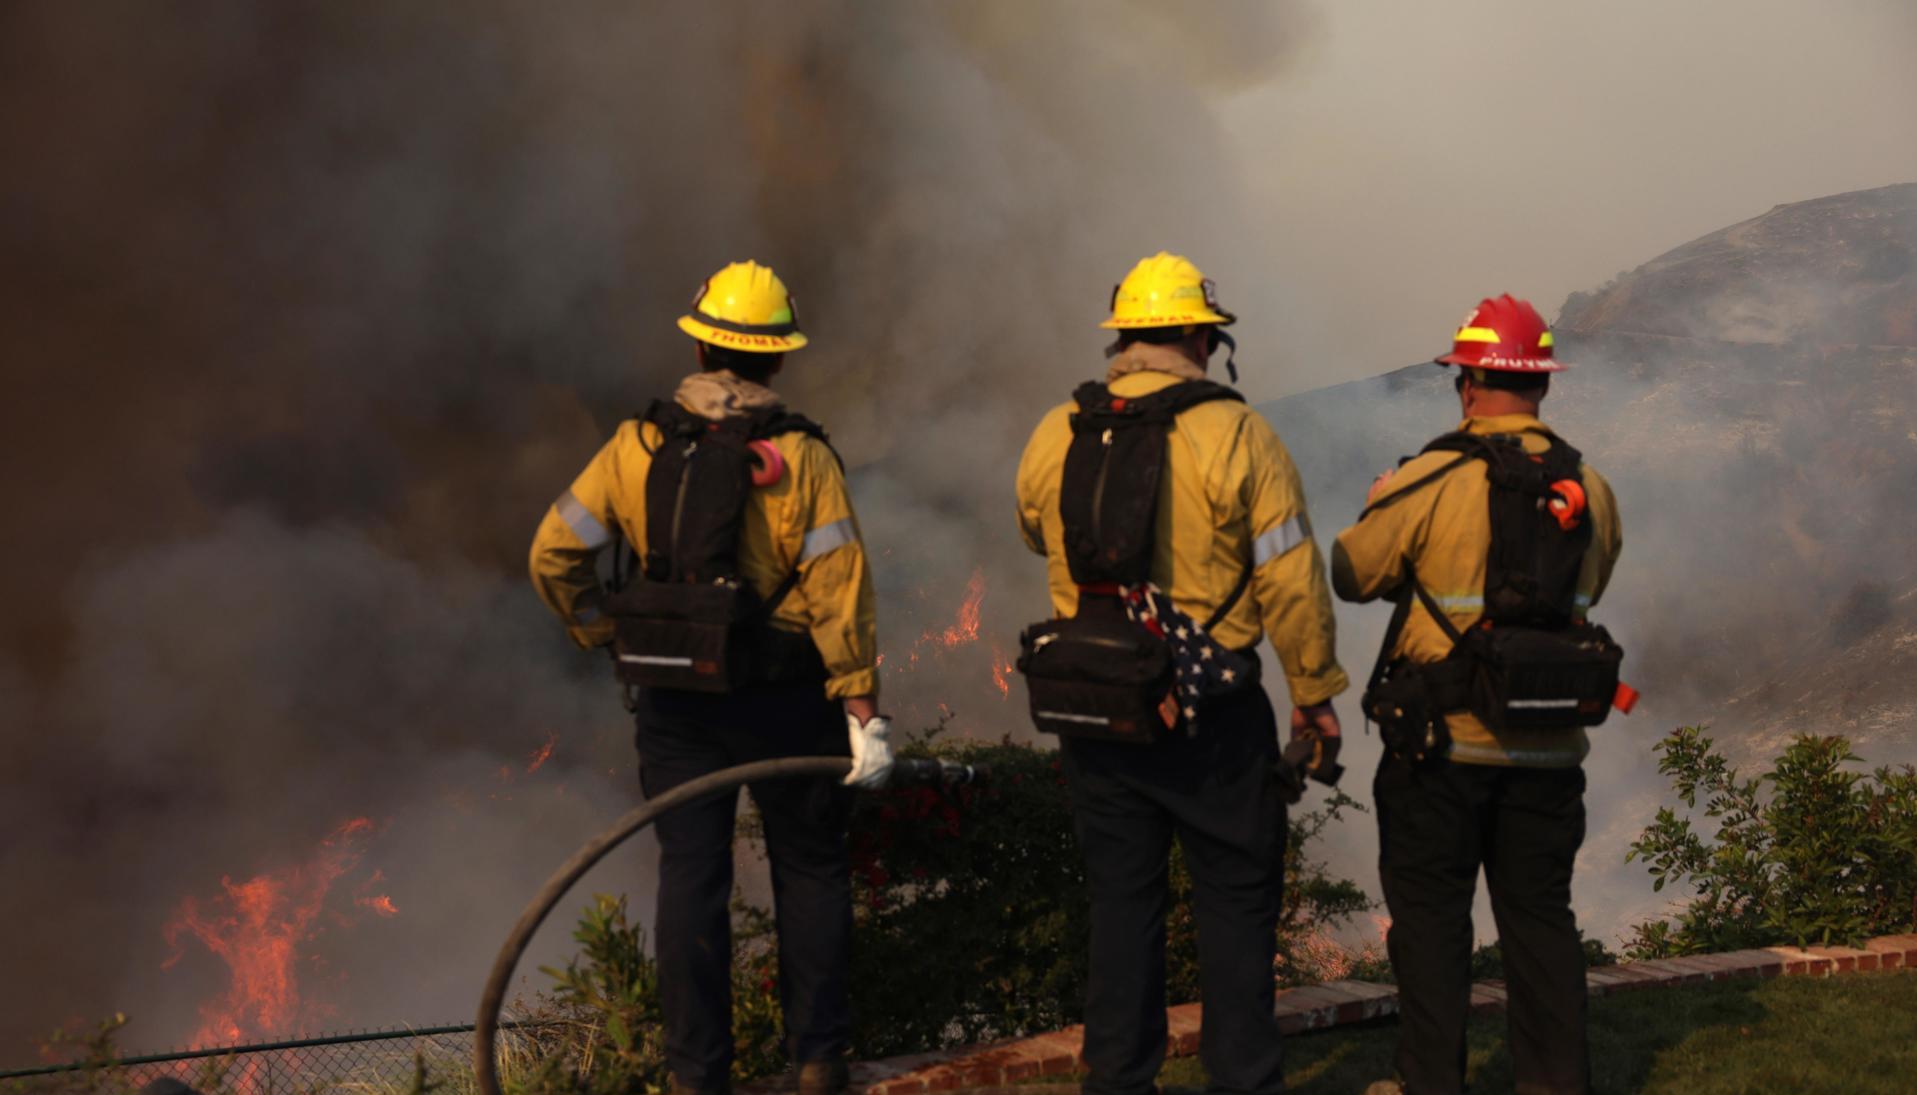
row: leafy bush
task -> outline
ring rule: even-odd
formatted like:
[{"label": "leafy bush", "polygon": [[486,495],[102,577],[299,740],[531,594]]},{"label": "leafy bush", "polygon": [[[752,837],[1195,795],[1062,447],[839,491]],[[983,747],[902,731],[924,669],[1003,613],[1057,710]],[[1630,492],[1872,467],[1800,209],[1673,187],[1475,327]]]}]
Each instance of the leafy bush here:
[{"label": "leafy bush", "polygon": [[1716,822],[1716,834],[1706,838],[1693,829],[1692,820],[1665,806],[1632,846],[1626,860],[1645,860],[1658,891],[1668,884],[1689,884],[1695,894],[1672,919],[1638,924],[1626,953],[1639,959],[1781,944],[1856,944],[1870,936],[1910,929],[1917,897],[1917,769],[1880,767],[1867,776],[1844,767],[1858,760],[1843,737],[1798,736],[1771,770],[1753,779],[1742,779],[1699,728],[1686,726],[1659,743],[1660,769],[1689,811],[1703,798],[1703,818]]}]

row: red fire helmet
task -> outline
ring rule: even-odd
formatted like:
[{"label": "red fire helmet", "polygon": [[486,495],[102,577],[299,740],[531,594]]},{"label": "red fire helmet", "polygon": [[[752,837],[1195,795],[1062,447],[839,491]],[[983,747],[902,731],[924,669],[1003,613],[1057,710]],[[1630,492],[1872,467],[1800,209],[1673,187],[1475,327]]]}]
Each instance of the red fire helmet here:
[{"label": "red fire helmet", "polygon": [[1438,363],[1507,372],[1556,372],[1569,367],[1555,359],[1553,335],[1543,318],[1529,302],[1505,294],[1495,298],[1485,299],[1468,314],[1454,336],[1454,346],[1451,352],[1435,359]]}]

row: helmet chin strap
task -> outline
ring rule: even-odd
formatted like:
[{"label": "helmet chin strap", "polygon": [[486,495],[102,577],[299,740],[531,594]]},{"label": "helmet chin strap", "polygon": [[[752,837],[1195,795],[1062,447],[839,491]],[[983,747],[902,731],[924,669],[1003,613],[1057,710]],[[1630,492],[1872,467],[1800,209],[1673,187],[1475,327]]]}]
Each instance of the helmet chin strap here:
[{"label": "helmet chin strap", "polygon": [[1231,381],[1235,386],[1239,379],[1238,371],[1235,366],[1235,353],[1236,345],[1235,340],[1229,333],[1218,327],[1212,327],[1211,332],[1213,341],[1211,349],[1214,353],[1218,344],[1222,344],[1229,350],[1225,366]]}]

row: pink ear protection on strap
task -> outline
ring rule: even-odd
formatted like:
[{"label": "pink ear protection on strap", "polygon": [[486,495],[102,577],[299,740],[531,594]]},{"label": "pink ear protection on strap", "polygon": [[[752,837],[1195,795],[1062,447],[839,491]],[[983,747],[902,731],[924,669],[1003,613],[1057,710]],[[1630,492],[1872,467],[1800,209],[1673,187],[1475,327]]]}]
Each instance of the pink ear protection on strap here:
[{"label": "pink ear protection on strap", "polygon": [[767,487],[778,483],[784,476],[786,469],[785,460],[777,448],[768,440],[754,440],[749,443],[749,447],[759,458],[752,475],[752,482],[755,487]]}]

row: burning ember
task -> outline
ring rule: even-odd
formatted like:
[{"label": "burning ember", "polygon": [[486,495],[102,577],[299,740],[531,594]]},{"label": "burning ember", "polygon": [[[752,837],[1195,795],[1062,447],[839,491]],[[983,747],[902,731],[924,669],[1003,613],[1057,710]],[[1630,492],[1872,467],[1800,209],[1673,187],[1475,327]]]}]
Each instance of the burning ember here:
[{"label": "burning ember", "polygon": [[355,900],[357,906],[368,909],[381,916],[389,918],[398,915],[398,910],[391,898],[385,894],[371,897],[362,897]]},{"label": "burning ember", "polygon": [[530,755],[529,763],[525,770],[528,775],[535,773],[552,755],[556,746],[557,734],[549,731],[546,742]]},{"label": "burning ember", "polygon": [[[900,669],[906,671],[915,670],[925,653],[941,655],[976,642],[980,639],[981,608],[986,592],[986,580],[982,569],[977,569],[968,582],[953,623],[942,628],[928,628],[917,639]],[[993,683],[1003,698],[1010,695],[1010,674],[1015,667],[995,641],[991,646],[991,670]],[[881,654],[877,663],[882,667],[886,660]]]},{"label": "burning ember", "polygon": [[965,597],[960,606],[955,623],[939,632],[928,631],[920,638],[920,645],[931,644],[948,649],[976,641],[979,635],[980,617],[980,607],[987,588],[982,568],[975,571],[968,583]]},{"label": "burning ember", "polygon": [[1000,647],[995,643],[992,650],[993,658],[992,672],[994,684],[1001,694],[1001,698],[1009,698],[1010,684],[1010,674],[1015,666],[1003,653]]},{"label": "burning ember", "polygon": [[[161,967],[170,970],[185,954],[185,939],[192,937],[226,964],[230,975],[226,991],[200,1009],[201,1023],[191,1042],[197,1046],[233,1045],[249,1039],[287,1036],[325,1011],[302,1000],[296,976],[302,949],[321,933],[326,900],[335,883],[355,869],[363,855],[363,845],[374,829],[371,819],[357,818],[344,823],[325,839],[309,861],[238,882],[222,877],[220,893],[206,900],[189,895],[163,931],[172,952]],[[384,917],[398,915],[395,904],[385,894],[362,894],[353,904]],[[367,882],[367,889],[382,879],[377,873]]]}]

